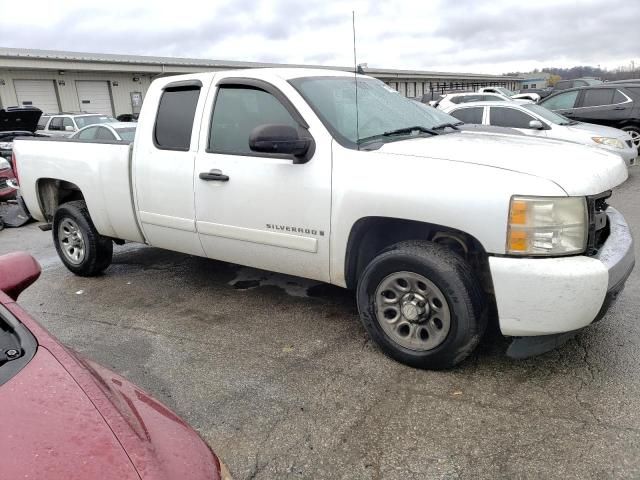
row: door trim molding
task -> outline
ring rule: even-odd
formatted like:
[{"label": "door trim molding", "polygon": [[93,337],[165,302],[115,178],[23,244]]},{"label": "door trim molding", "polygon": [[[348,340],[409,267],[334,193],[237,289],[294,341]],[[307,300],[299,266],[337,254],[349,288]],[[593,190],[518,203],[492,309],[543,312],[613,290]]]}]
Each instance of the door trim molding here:
[{"label": "door trim molding", "polygon": [[284,248],[303,251],[316,254],[318,241],[314,238],[304,236],[281,233],[214,223],[199,221],[196,223],[198,232],[203,235],[213,236]]},{"label": "door trim molding", "polygon": [[195,223],[193,219],[177,217],[142,211],[140,211],[140,221],[144,224],[148,224],[190,232],[196,233]]}]

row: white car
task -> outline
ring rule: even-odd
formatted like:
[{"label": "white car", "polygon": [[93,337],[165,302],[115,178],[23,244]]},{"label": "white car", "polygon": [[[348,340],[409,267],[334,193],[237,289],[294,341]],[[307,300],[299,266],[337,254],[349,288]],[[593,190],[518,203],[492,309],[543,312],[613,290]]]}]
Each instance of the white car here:
[{"label": "white car", "polygon": [[89,125],[116,122],[117,120],[107,115],[86,113],[61,113],[50,115],[42,115],[38,122],[37,133],[42,135],[56,137],[70,137],[80,129]]},{"label": "white car", "polygon": [[464,92],[466,93],[450,93],[445,95],[432,106],[445,111],[454,106],[465,103],[485,101],[499,101],[522,104],[531,103],[532,100],[514,99],[499,93]]},{"label": "white car", "polygon": [[424,369],[453,367],[475,350],[490,314],[505,335],[514,337],[512,355],[541,353],[602,316],[623,286],[635,263],[633,240],[623,216],[606,202],[612,190],[626,180],[629,172],[618,155],[573,143],[531,138],[526,136],[460,132],[426,113],[425,109],[373,77],[323,69],[271,68],[199,73],[155,79],[147,91],[133,144],[18,139],[14,149],[16,170],[25,202],[34,219],[52,224],[53,242],[64,265],[79,276],[93,276],[109,269],[115,244],[131,241],[180,252],[321,281],[352,289],[365,330],[384,352],[403,363]]},{"label": "white car", "polygon": [[536,103],[541,99],[540,95],[536,93],[532,92],[522,93],[517,93],[510,90],[504,87],[485,87],[478,90],[482,93],[497,93],[510,98],[513,99],[530,100]]},{"label": "white car", "polygon": [[498,102],[477,102],[450,107],[445,111],[461,121],[470,123],[513,128],[527,135],[538,137],[570,141],[604,149],[621,156],[627,165],[631,166],[637,163],[638,152],[632,141],[632,137],[625,131],[611,127],[575,121],[535,104],[521,104]]},{"label": "white car", "polygon": [[136,128],[136,123],[126,122],[116,122],[112,123],[107,123],[90,125],[81,129],[77,132],[70,137],[72,138],[83,140],[127,141],[131,142],[134,140]]}]

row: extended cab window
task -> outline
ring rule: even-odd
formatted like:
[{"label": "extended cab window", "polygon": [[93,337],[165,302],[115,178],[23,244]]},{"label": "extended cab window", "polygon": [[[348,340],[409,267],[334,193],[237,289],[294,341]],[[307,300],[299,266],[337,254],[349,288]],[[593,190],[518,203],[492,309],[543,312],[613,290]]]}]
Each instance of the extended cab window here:
[{"label": "extended cab window", "polygon": [[550,97],[546,100],[540,103],[542,105],[547,108],[551,110],[555,110],[568,109],[574,108],[575,103],[580,91],[576,90],[574,91],[566,92]]},{"label": "extended cab window", "polygon": [[257,88],[241,86],[223,86],[219,88],[216,98],[210,130],[208,151],[219,153],[252,154],[249,144],[249,138],[253,129],[263,124],[285,124],[298,128],[297,123],[282,104],[271,94]]},{"label": "extended cab window", "polygon": [[101,140],[107,140],[111,141],[116,140],[115,136],[106,128],[102,127],[96,127],[97,131],[95,137],[96,139]]},{"label": "extended cab window", "polygon": [[497,107],[490,107],[490,125],[495,126],[516,128],[529,129],[529,122],[536,119],[531,116],[513,108]]},{"label": "extended cab window", "polygon": [[585,91],[584,96],[582,103],[582,107],[594,107],[599,106],[610,105],[615,102],[613,102],[614,93],[617,91],[613,89],[598,88],[600,89],[589,89]]},{"label": "extended cab window", "polygon": [[200,93],[200,86],[185,86],[183,87],[170,87],[166,88],[160,99],[154,132],[154,141],[157,148],[167,150],[189,151],[195,112]]},{"label": "extended cab window", "polygon": [[45,127],[50,117],[48,116],[41,116],[37,124],[37,129],[39,130],[43,130]]},{"label": "extended cab window", "polygon": [[451,112],[451,115],[465,123],[472,124],[482,124],[483,113],[484,107],[471,107],[469,108],[462,108]]}]

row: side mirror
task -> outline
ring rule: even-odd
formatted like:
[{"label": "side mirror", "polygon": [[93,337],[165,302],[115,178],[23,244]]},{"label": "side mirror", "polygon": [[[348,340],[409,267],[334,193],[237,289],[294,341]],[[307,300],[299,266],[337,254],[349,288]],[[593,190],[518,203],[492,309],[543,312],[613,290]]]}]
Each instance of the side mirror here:
[{"label": "side mirror", "polygon": [[65,129],[65,131],[69,132],[73,132],[75,131],[74,127],[70,126],[66,126]]},{"label": "side mirror", "polygon": [[529,122],[529,128],[531,129],[535,129],[540,130],[544,129],[544,126],[541,121],[537,120],[533,120]]},{"label": "side mirror", "polygon": [[289,154],[296,157],[295,163],[305,163],[310,157],[311,149],[313,142],[311,138],[301,138],[295,128],[289,125],[279,124],[265,124],[254,128],[250,135],[249,142],[250,149],[256,152],[279,154]]},{"label": "side mirror", "polygon": [[40,264],[29,254],[25,252],[16,252],[0,256],[0,290],[14,300],[17,300],[18,296],[27,288],[37,280],[41,272]]}]

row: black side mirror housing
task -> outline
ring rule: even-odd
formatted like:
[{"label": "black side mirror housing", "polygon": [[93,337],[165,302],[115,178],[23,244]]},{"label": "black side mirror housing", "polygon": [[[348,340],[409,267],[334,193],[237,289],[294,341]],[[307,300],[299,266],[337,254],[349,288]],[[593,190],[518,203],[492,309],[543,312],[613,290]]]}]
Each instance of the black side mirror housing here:
[{"label": "black side mirror housing", "polygon": [[313,140],[310,138],[303,138],[298,134],[298,130],[290,125],[280,124],[264,124],[253,129],[249,138],[249,146],[252,151],[264,153],[294,155],[294,163],[304,163],[310,159],[313,153]]}]

